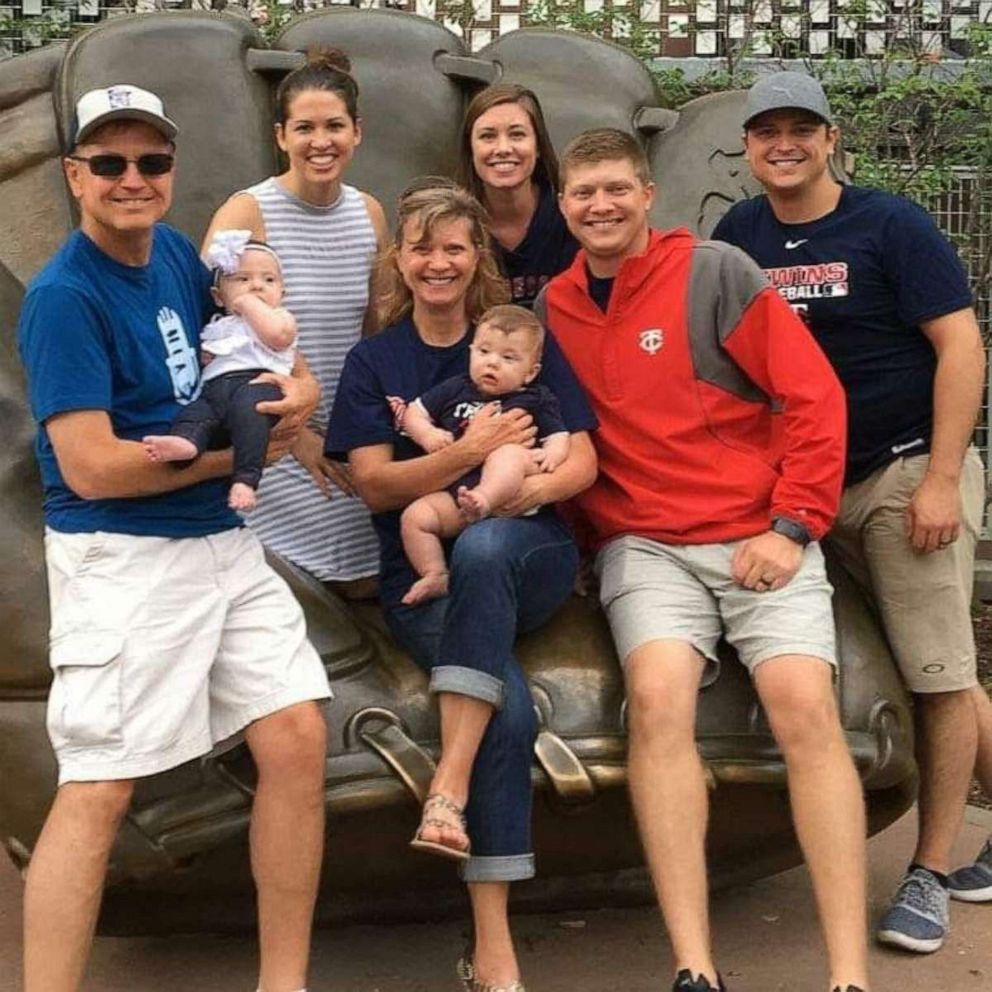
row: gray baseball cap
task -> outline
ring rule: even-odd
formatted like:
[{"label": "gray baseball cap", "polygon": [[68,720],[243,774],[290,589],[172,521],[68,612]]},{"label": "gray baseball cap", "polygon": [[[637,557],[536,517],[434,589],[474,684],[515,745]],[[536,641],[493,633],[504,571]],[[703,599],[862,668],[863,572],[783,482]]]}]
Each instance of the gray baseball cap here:
[{"label": "gray baseball cap", "polygon": [[808,111],[820,117],[828,124],[832,124],[832,114],[827,98],[819,81],[805,73],[793,71],[780,71],[760,78],[748,91],[744,117],[745,129],[755,117],[766,112],[783,109],[795,109]]}]

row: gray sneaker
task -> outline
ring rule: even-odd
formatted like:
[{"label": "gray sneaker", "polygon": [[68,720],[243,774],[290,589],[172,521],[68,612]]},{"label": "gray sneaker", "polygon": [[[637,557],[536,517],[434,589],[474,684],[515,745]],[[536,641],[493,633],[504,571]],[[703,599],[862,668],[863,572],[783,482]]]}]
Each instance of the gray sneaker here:
[{"label": "gray sneaker", "polygon": [[948,875],[948,886],[951,897],[958,900],[970,902],[979,902],[992,901],[992,836],[990,836],[973,864],[961,867]]},{"label": "gray sneaker", "polygon": [[904,877],[888,910],[880,922],[876,937],[879,942],[921,953],[930,953],[939,949],[944,941],[949,922],[949,900],[948,893],[933,874],[923,868],[915,868]]}]

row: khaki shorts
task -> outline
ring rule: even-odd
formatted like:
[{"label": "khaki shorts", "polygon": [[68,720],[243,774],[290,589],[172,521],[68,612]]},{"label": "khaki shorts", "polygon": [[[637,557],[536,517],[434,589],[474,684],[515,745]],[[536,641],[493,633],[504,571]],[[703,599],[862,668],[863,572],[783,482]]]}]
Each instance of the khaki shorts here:
[{"label": "khaki shorts", "polygon": [[59,782],[128,779],[160,772],[202,755],[255,720],[301,701],[329,698],[330,690],[321,660],[307,639],[302,610],[285,583],[266,564],[260,542],[247,528],[235,528],[209,537],[174,539],[105,533],[69,534],[47,530],[45,538],[51,609],[50,656],[53,678],[48,707],[48,730],[59,764]]},{"label": "khaki shorts", "polygon": [[962,465],[961,483],[962,521],[958,540],[944,549],[923,555],[914,552],[905,534],[905,511],[929,464],[929,455],[899,458],[844,491],[839,515],[828,538],[836,557],[875,601],[889,642],[906,685],[914,694],[963,690],[977,684],[976,659],[971,613],[975,553],[985,499],[984,469],[976,451],[970,448]]},{"label": "khaki shorts", "polygon": [[653,640],[669,639],[687,642],[708,661],[702,684],[712,683],[719,673],[716,646],[722,634],[732,644],[750,673],[765,660],[786,654],[812,656],[836,667],[834,625],[831,604],[832,589],[826,577],[822,552],[815,543],[806,547],[799,571],[784,588],[771,592],[758,592],[742,587],[731,578],[731,561],[739,542],[680,546],[629,535],[612,541],[597,555],[596,570],[600,579],[600,597],[610,624],[619,656],[624,663],[633,650]]}]

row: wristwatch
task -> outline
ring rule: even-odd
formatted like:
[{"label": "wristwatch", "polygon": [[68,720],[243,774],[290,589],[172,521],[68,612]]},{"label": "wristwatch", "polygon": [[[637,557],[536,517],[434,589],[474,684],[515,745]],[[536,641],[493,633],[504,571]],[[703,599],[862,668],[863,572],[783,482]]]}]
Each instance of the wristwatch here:
[{"label": "wristwatch", "polygon": [[808,530],[803,524],[784,516],[778,516],[772,519],[771,530],[788,538],[803,547],[807,546],[811,540],[811,536]]}]

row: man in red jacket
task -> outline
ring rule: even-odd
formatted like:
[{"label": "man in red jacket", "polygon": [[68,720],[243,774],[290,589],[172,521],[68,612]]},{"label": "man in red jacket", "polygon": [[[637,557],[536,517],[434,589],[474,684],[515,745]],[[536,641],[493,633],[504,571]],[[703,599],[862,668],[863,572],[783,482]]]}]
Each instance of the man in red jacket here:
[{"label": "man in red jacket", "polygon": [[538,305],[589,395],[601,425],[594,435],[600,462],[600,479],[576,501],[592,532],[602,597],[625,673],[629,711],[629,779],[645,850],[675,955],[675,992],[709,992],[724,988],[711,957],[704,844],[707,815],[706,782],[694,739],[697,691],[717,675],[716,642],[723,633],[749,669],[787,766],[794,821],[813,882],[830,962],[830,987],[845,992],[867,989],[863,802],[856,770],[846,748],[833,691],[835,655],[830,593],[818,541],[829,527],[839,504],[845,457],[845,402],[839,382],[811,336],[746,255],[724,244],[697,241],[687,230],[655,231],[647,223],[655,191],[643,151],[630,134],[607,129],[585,132],[570,144],[562,158],[561,210],[582,248],[572,266],[551,282]]}]

